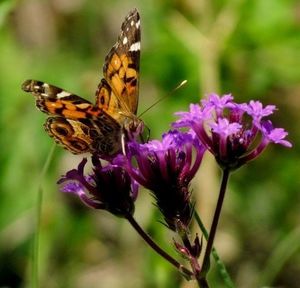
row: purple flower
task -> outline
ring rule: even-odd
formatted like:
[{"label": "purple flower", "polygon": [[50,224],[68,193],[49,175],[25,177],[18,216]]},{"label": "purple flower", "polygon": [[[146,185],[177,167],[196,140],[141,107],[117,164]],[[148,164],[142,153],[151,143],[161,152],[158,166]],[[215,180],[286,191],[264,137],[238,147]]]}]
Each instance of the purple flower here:
[{"label": "purple flower", "polygon": [[106,166],[102,166],[100,160],[94,156],[92,159],[93,165],[93,173],[89,176],[84,175],[84,167],[87,162],[86,158],[82,160],[77,169],[74,169],[66,173],[58,182],[59,184],[63,184],[61,190],[67,193],[72,193],[78,196],[82,202],[91,207],[97,209],[104,209],[117,216],[124,217],[129,214],[133,214],[134,210],[134,202],[137,196],[138,190],[138,186],[136,182],[132,181],[128,173],[120,166],[116,164],[107,164]]},{"label": "purple flower", "polygon": [[[194,133],[184,133],[177,131],[171,131],[163,135],[162,141],[154,140],[144,144],[139,144],[133,141],[129,146],[125,161],[129,174],[140,184],[150,190],[156,201],[157,205],[164,217],[167,227],[175,231],[180,227],[188,228],[193,212],[193,206],[190,199],[189,184],[200,166],[205,149],[201,144]],[[136,162],[136,165],[131,164]]]},{"label": "purple flower", "polygon": [[213,154],[221,167],[232,170],[236,169],[242,165],[260,155],[269,143],[281,144],[286,147],[292,147],[291,143],[285,139],[288,133],[283,128],[274,128],[270,120],[265,120],[265,118],[273,113],[277,108],[273,105],[268,105],[264,108],[261,102],[257,101],[251,101],[248,103],[239,104],[233,101],[232,95],[225,95],[221,97],[215,94],[211,94],[207,99],[201,101],[201,105],[191,103],[189,112],[179,112],[175,114],[180,117],[172,126],[176,128],[184,127],[191,128],[196,134],[205,147]]}]

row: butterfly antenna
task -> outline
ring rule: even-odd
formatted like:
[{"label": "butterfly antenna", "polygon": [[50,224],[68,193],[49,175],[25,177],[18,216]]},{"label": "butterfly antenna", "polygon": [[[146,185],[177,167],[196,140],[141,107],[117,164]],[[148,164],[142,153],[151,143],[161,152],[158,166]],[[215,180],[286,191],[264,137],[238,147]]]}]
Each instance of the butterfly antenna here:
[{"label": "butterfly antenna", "polygon": [[170,93],[163,97],[159,99],[151,105],[138,116],[139,118],[151,109],[156,105],[164,100],[170,96],[177,90],[183,86],[187,83],[187,80],[183,80],[180,84],[175,87]]}]

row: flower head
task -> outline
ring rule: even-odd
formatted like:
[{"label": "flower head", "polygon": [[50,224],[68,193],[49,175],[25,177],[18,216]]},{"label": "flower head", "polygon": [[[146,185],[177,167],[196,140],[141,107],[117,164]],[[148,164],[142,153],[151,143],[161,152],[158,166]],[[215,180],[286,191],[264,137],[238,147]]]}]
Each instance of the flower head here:
[{"label": "flower head", "polygon": [[[163,215],[167,226],[174,231],[180,227],[187,227],[191,219],[193,211],[192,205],[190,199],[189,184],[199,167],[205,150],[204,146],[200,144],[194,133],[185,133],[175,130],[163,135],[162,141],[154,140],[144,144],[139,144],[133,141],[129,146],[126,161],[127,170],[132,177],[140,184],[151,191],[156,201],[156,204]],[[195,150],[195,159],[193,159],[193,153]],[[134,161],[136,165],[132,164]]]},{"label": "flower head", "polygon": [[261,102],[257,101],[251,101],[248,103],[239,104],[233,101],[232,95],[225,95],[221,97],[215,94],[211,94],[207,99],[201,101],[201,105],[191,103],[189,112],[179,112],[175,114],[180,117],[172,126],[176,128],[185,127],[193,129],[202,143],[215,157],[221,167],[232,170],[236,169],[242,165],[260,155],[269,143],[275,143],[288,147],[292,146],[290,142],[284,139],[288,134],[283,128],[274,128],[270,120],[265,120],[265,118],[273,113],[276,108],[274,105],[268,105],[264,108]]},{"label": "flower head", "polygon": [[137,196],[138,186],[136,182],[132,181],[128,173],[120,166],[116,164],[108,164],[103,167],[98,158],[94,157],[92,158],[93,166],[93,173],[90,175],[84,175],[84,167],[87,162],[86,158],[82,160],[77,169],[74,169],[66,173],[57,183],[62,184],[62,192],[72,193],[76,195],[87,205],[96,209],[104,209],[117,216],[124,217],[129,214],[133,214],[134,210],[134,202]]}]

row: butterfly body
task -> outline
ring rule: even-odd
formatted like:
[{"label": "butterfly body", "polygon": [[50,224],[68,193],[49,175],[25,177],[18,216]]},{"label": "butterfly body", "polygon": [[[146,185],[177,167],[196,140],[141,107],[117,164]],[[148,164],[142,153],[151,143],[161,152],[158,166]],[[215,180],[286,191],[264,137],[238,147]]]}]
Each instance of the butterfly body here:
[{"label": "butterfly body", "polygon": [[36,80],[28,80],[23,83],[22,88],[24,91],[33,94],[36,99],[36,105],[39,110],[51,116],[46,121],[44,125],[46,132],[59,144],[74,154],[78,154],[88,152],[95,154],[110,156],[120,151],[125,141],[135,137],[142,132],[144,126],[143,121],[136,116],[138,104],[138,90],[140,47],[140,18],[136,9],[130,12],[123,23],[121,28],[121,32],[116,43],[105,58],[105,63],[103,69],[103,78],[100,82],[96,91],[95,100],[94,104],[76,95],[58,87]]}]

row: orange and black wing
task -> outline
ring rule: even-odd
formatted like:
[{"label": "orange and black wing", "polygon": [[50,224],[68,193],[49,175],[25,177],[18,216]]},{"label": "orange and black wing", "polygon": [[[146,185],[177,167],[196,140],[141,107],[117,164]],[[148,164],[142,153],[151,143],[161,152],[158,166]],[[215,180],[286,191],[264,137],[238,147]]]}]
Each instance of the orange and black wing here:
[{"label": "orange and black wing", "polygon": [[39,110],[55,117],[49,117],[46,121],[44,125],[46,132],[59,144],[74,154],[78,154],[87,152],[111,155],[120,149],[120,142],[121,128],[117,121],[100,108],[95,106],[88,101],[76,95],[57,87],[40,81],[32,80],[26,80],[22,86],[23,91],[32,93],[36,99],[36,105]]},{"label": "orange and black wing", "polygon": [[50,84],[40,81],[32,80],[28,80],[23,83],[22,88],[25,92],[29,92],[35,96],[36,100],[36,105],[39,110],[47,114],[56,115],[75,120],[96,117],[101,113],[101,110],[88,101],[72,93],[65,91],[65,90]]},{"label": "orange and black wing", "polygon": [[[105,59],[105,63],[103,69],[104,78],[99,85],[96,95],[96,106],[101,107],[106,107],[103,109],[118,109],[123,113],[129,116],[132,114],[136,114],[138,105],[138,99],[139,73],[140,51],[141,32],[140,31],[140,16],[136,9],[134,9],[126,17],[121,27],[121,31],[117,41],[108,54]],[[103,94],[99,93],[103,87],[108,91],[107,97],[103,102]]]}]

